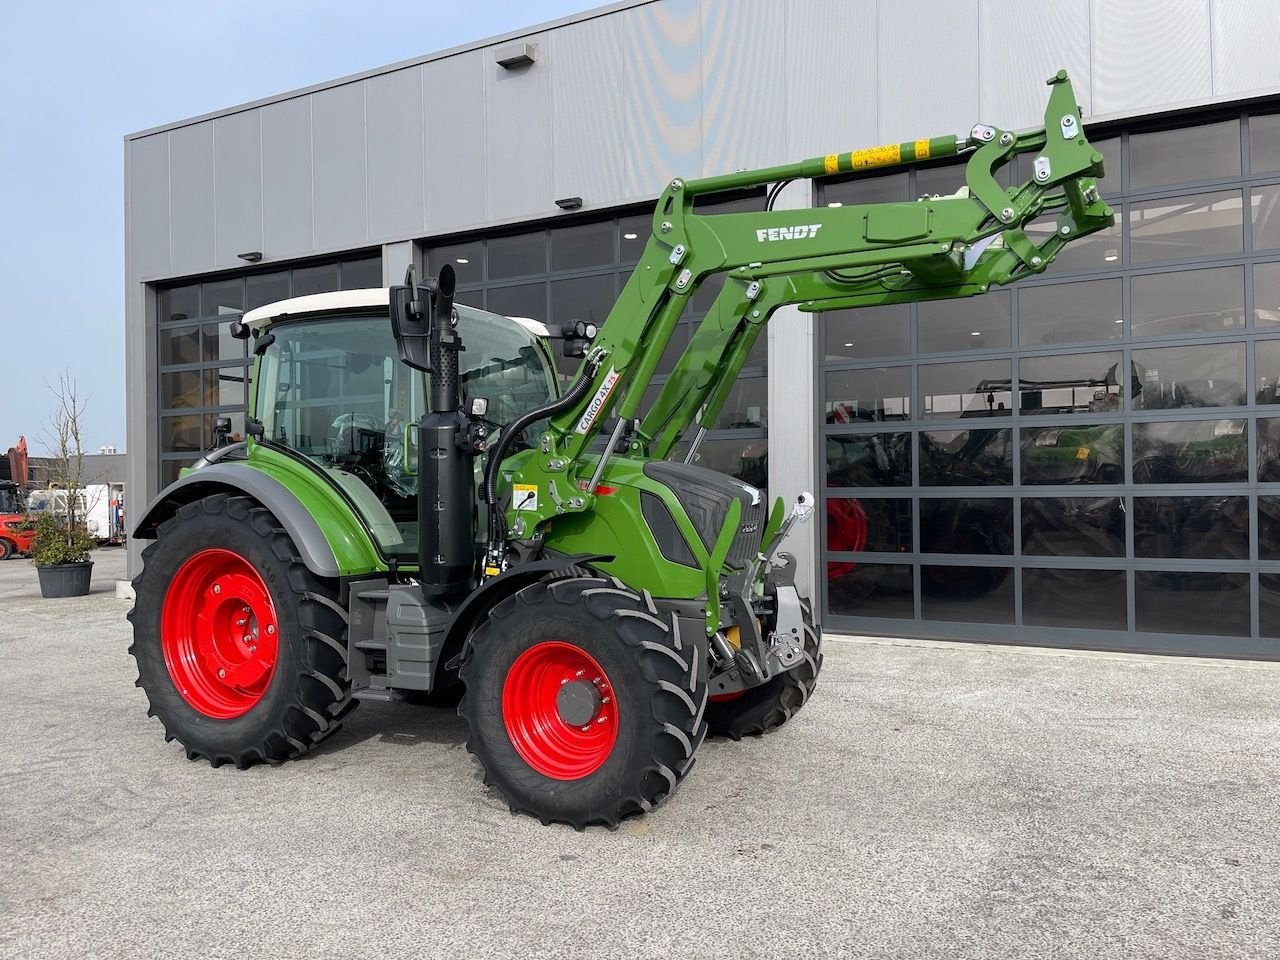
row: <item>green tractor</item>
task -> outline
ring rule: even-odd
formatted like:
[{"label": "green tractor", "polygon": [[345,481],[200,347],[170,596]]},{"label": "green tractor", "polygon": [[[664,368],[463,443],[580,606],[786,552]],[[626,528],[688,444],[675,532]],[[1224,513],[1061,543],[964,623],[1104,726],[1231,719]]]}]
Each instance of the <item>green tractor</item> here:
[{"label": "green tractor", "polygon": [[[453,699],[468,729],[467,747],[513,810],[573,826],[612,825],[663,800],[690,770],[705,735],[757,735],[785,723],[810,698],[822,664],[821,637],[784,545],[789,529],[812,514],[813,496],[770,504],[756,486],[692,464],[700,440],[714,423],[753,344],[780,305],[809,311],[972,295],[1044,270],[1066,243],[1112,224],[1112,211],[1097,195],[1103,157],[1087,143],[1069,80],[1053,76],[1044,129],[1018,134],[979,124],[969,133],[814,158],[800,163],[669,184],[658,202],[645,252],[601,330],[573,321],[556,330],[455,304],[453,269],[396,287],[303,297],[254,310],[232,323],[233,335],[251,340],[254,358],[244,444],[219,444],[146,508],[134,535],[150,540],[135,587],[133,652],[151,711],[191,757],[240,767],[295,758],[327,739],[360,700]],[[785,183],[967,153],[967,192],[910,203],[774,211],[772,201]],[[640,406],[689,297],[717,273],[725,285],[648,410]],[[696,215],[694,199],[719,191],[772,185],[767,212]],[[571,386],[559,391],[548,339],[582,360]],[[1028,182],[1006,190],[994,174],[1020,153],[1033,156]],[[1060,226],[1037,246],[1023,226],[1052,211]],[[689,433],[682,463],[670,458]]]}]

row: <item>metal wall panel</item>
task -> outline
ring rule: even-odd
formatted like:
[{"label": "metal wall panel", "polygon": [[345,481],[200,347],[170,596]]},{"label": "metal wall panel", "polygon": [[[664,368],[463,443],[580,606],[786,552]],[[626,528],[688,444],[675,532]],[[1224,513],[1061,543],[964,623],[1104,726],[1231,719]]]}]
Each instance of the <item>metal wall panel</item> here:
[{"label": "metal wall panel", "polygon": [[625,154],[623,159],[625,192],[629,196],[657,196],[671,177],[702,169],[701,156],[702,117],[701,112],[700,12],[698,0],[668,0],[664,2],[629,9],[617,14],[622,23],[625,88]]},{"label": "metal wall panel", "polygon": [[312,149],[314,169],[313,200],[315,246],[321,249],[360,246],[368,240],[366,156],[365,83],[353,83],[312,94]]},{"label": "metal wall panel", "polygon": [[885,143],[966,130],[979,113],[978,0],[955,0],[946,4],[928,0],[894,0],[879,5],[878,112],[880,139]]},{"label": "metal wall panel", "polygon": [[1280,81],[1280,6],[1273,0],[1212,0],[1213,48],[1213,94],[1220,96],[1279,86]]},{"label": "metal wall panel", "polygon": [[1209,0],[1130,0],[1124,3],[1100,2],[1092,3],[1093,114],[1100,115],[1209,97],[1212,93]]},{"label": "metal wall panel", "polygon": [[421,68],[415,67],[371,78],[365,82],[368,158],[368,214],[370,240],[395,239],[420,234],[425,230],[424,165],[424,123]]},{"label": "metal wall panel", "polygon": [[[770,166],[786,162],[785,104],[788,88],[788,74],[785,6],[777,0],[738,0],[732,4],[716,0],[701,0],[701,56],[702,174],[715,175],[738,169]],[[693,176],[692,169],[681,175]]]},{"label": "metal wall panel", "polygon": [[486,150],[484,138],[476,134],[482,129],[485,110],[483,71],[486,63],[492,63],[492,52],[481,49],[423,65],[423,95],[426,126],[425,149],[427,232],[440,234],[480,225],[485,219]]},{"label": "metal wall panel", "polygon": [[214,156],[214,122],[208,121],[170,131],[170,162],[169,179],[171,194],[170,208],[171,268],[175,273],[194,273],[209,269],[215,261]]},{"label": "metal wall panel", "polygon": [[785,121],[788,161],[875,145],[879,140],[877,96],[877,9],[874,3],[850,3],[845,0],[787,0],[785,79],[788,100]]},{"label": "metal wall panel", "polygon": [[128,227],[126,256],[131,268],[131,279],[168,274],[171,266],[169,220],[169,138],[166,132],[126,142],[126,164],[128,190],[126,220]]},{"label": "metal wall panel", "polygon": [[313,177],[310,97],[302,97],[265,106],[261,110],[263,205],[263,253],[271,259],[301,254],[313,248],[313,210],[312,201]]},{"label": "metal wall panel", "polygon": [[553,197],[582,196],[587,208],[615,202],[624,195],[622,161],[628,148],[624,134],[623,77],[619,53],[622,42],[620,18],[602,17],[564,27],[547,35],[552,107]]},{"label": "metal wall panel", "polygon": [[263,250],[262,228],[263,215],[262,200],[261,111],[247,111],[216,119],[214,123],[214,168],[216,229],[214,254],[218,266],[231,266],[240,264],[237,253]]},{"label": "metal wall panel", "polygon": [[486,170],[487,217],[494,220],[545,216],[558,211],[553,202],[551,167],[551,97],[550,74],[554,67],[547,55],[548,47],[545,35],[534,35],[524,40],[539,47],[539,58],[530,66],[507,69],[495,63],[493,49],[484,51],[484,67],[486,108],[484,129],[488,158]]},{"label": "metal wall panel", "polygon": [[1069,72],[1078,102],[1087,116],[1092,114],[1091,94],[1089,0],[980,0],[980,113],[974,119],[1012,130],[1041,124],[1048,91],[1043,82],[1063,67]]}]

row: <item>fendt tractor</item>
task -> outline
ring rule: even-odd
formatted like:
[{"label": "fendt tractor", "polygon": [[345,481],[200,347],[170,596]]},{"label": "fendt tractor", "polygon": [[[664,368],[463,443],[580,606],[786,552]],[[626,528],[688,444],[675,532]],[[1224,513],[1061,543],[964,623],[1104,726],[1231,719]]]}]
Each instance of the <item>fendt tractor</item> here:
[{"label": "fendt tractor", "polygon": [[[147,508],[134,534],[149,541],[131,615],[139,679],[154,714],[191,757],[240,767],[295,758],[327,739],[361,699],[454,700],[467,728],[467,747],[512,809],[581,829],[649,810],[681,782],[707,733],[736,739],[774,729],[794,715],[811,695],[822,663],[821,637],[783,541],[814,509],[812,494],[769,504],[760,489],[695,464],[699,442],[716,419],[754,342],[781,305],[812,311],[975,295],[1045,270],[1065,244],[1112,224],[1113,212],[1098,194],[1103,158],[1087,141],[1069,79],[1063,71],[1052,77],[1044,128],[1018,134],[979,123],[966,135],[936,137],[666,185],[641,259],[601,328],[565,317],[553,328],[454,304],[454,273],[447,263],[423,283],[307,296],[252,310],[231,324],[233,335],[251,340],[254,360],[244,443],[220,442]],[[775,211],[777,193],[791,181],[847,174],[967,153],[966,189],[913,202]],[[721,273],[724,286],[647,410],[644,397],[680,317],[700,284]],[[695,214],[695,200],[719,191],[768,187],[765,212]],[[581,362],[572,384],[560,391],[548,338]],[[996,172],[1023,154],[1027,182],[1005,189]],[[1057,229],[1036,244],[1023,228],[1049,214]]]}]

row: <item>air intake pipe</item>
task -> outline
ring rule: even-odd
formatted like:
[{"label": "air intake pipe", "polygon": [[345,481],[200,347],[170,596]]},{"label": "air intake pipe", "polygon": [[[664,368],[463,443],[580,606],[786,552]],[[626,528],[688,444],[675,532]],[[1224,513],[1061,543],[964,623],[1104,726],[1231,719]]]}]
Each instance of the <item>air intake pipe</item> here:
[{"label": "air intake pipe", "polygon": [[431,374],[430,408],[419,424],[419,554],[421,586],[426,599],[466,593],[472,589],[475,558],[473,460],[466,438],[470,422],[461,409],[458,353],[462,348],[453,313],[453,299],[456,280],[453,268],[446,264],[441,269],[431,302],[432,320],[428,344]]}]

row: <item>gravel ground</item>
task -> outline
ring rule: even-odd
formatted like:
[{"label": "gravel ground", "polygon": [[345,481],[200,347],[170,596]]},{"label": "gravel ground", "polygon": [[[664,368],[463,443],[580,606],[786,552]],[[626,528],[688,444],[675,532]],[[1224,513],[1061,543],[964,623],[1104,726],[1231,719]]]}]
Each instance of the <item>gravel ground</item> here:
[{"label": "gravel ground", "polygon": [[110,595],[124,554],[101,551],[95,571],[98,594],[79,600],[41,601],[29,563],[0,563],[0,687],[10,711],[0,738],[0,858],[0,957],[629,957],[1047,957],[1080,958],[1271,957],[1280,952],[1280,719],[1276,718],[1280,671],[1267,665],[1078,655],[959,645],[832,642],[816,698],[786,728],[758,742],[706,744],[693,774],[660,809],[615,831],[548,828],[516,816],[482,787],[457,718],[444,710],[365,703],[326,746],[301,761],[242,772],[188,762],[146,714],[127,647],[126,603]]}]

